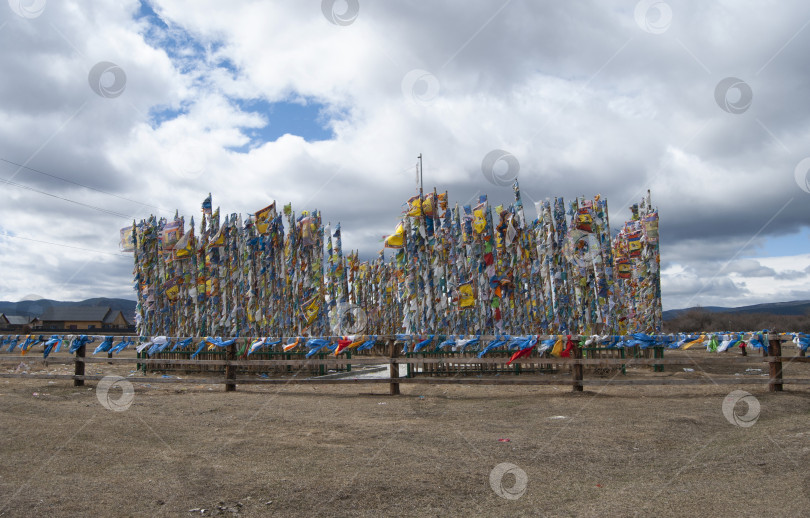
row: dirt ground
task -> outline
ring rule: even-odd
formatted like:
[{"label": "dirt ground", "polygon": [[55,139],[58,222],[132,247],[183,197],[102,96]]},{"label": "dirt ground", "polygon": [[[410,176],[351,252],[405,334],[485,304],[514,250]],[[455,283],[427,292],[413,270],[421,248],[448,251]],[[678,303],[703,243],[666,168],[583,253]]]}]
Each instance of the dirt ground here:
[{"label": "dirt ground", "polygon": [[[129,408],[116,412],[100,404],[96,381],[75,389],[69,380],[0,379],[0,516],[608,516],[807,516],[810,512],[810,385],[787,385],[784,393],[768,393],[765,385],[741,385],[607,387],[587,386],[584,393],[572,393],[569,387],[438,385],[402,385],[402,396],[387,396],[387,385],[241,385],[235,393],[225,393],[222,386],[145,384],[129,377],[134,391]],[[760,409],[736,426],[722,412],[728,393],[738,389],[750,392]],[[129,367],[88,365],[88,374],[130,374]],[[787,366],[785,377],[810,377],[810,364]],[[68,372],[71,367],[32,368],[31,372]],[[697,376],[668,366],[670,378]],[[649,376],[649,369],[628,370],[627,377]],[[739,416],[751,408],[740,402],[734,409]],[[115,401],[124,393],[114,387],[109,394]],[[732,367],[717,378],[735,376]]]}]

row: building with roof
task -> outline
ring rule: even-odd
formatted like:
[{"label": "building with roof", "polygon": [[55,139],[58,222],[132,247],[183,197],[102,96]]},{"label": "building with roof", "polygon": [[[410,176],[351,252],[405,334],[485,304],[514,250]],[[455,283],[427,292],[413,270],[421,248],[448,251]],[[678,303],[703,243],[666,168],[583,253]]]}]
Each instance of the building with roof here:
[{"label": "building with roof", "polygon": [[24,327],[34,324],[33,319],[27,316],[11,315],[7,315],[3,313],[0,313],[0,330],[5,331],[22,331]]},{"label": "building with roof", "polygon": [[108,306],[59,306],[47,308],[40,318],[36,328],[44,330],[129,330],[133,329],[133,323],[125,317],[122,311],[112,309]]}]

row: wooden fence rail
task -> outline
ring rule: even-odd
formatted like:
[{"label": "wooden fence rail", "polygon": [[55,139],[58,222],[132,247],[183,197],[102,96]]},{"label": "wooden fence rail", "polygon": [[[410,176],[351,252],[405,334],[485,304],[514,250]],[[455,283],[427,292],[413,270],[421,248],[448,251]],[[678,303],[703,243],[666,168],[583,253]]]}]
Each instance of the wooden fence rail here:
[{"label": "wooden fence rail", "polygon": [[[125,378],[135,383],[203,384],[266,385],[291,384],[387,384],[397,387],[401,384],[460,384],[483,385],[551,385],[560,386],[595,385],[599,386],[612,385],[620,386],[625,385],[750,385],[775,384],[777,380],[769,378],[712,379],[708,378],[682,379],[587,379],[580,380],[546,379],[529,377],[499,378],[399,378],[395,381],[388,378],[343,378],[339,379],[307,378],[237,378],[232,379],[211,377],[199,378],[170,378],[135,377]],[[59,379],[79,381],[90,380],[102,380],[105,376],[100,375],[87,375],[83,376],[50,374],[26,374],[0,373],[0,378],[37,379]],[[789,384],[810,385],[810,378],[784,378],[778,381],[779,385]]]},{"label": "wooden fence rail", "polygon": [[[52,357],[45,359],[29,356],[0,356],[0,363],[9,363],[19,361],[25,361],[31,363],[58,364],[73,364],[77,362],[89,364],[119,364],[136,363],[150,365],[158,365],[169,364],[173,365],[226,366],[288,366],[321,365],[333,367],[345,364],[346,360],[330,358],[320,359],[237,360],[209,360],[129,358],[102,358],[84,357],[78,358]],[[778,362],[810,363],[810,357],[789,356],[756,358],[751,356],[730,358],[672,358],[660,359],[634,358],[575,359],[547,357],[518,359],[515,363],[539,363],[567,366],[574,365],[597,366],[602,367],[620,365],[634,366],[673,365],[688,365],[713,366],[732,365],[736,366],[757,365]],[[414,358],[396,357],[395,361],[399,364],[503,364],[506,360],[502,358]],[[368,358],[360,358],[356,357],[351,360],[352,365],[378,365],[390,363],[388,357]]]},{"label": "wooden fence rail", "polygon": [[[344,377],[339,379],[298,376],[304,367],[315,366],[335,368],[346,364],[346,359],[330,358],[251,360],[236,360],[235,345],[229,346],[224,359],[214,360],[147,358],[87,358],[85,346],[80,346],[73,357],[52,357],[45,359],[27,355],[0,355],[0,364],[22,362],[51,364],[74,364],[74,375],[0,373],[0,378],[55,379],[72,379],[75,386],[82,386],[86,380],[101,380],[103,376],[85,374],[85,364],[132,364],[162,366],[169,365],[204,367],[218,367],[222,377],[215,376],[194,378],[132,377],[131,381],[142,383],[171,383],[224,384],[226,391],[234,391],[240,384],[270,384],[303,383],[330,384],[389,383],[391,395],[400,394],[400,384],[470,384],[523,385],[571,385],[574,391],[582,391],[585,385],[639,385],[768,384],[770,392],[782,391],[785,384],[810,384],[810,378],[783,378],[783,364],[788,363],[809,363],[810,358],[802,356],[782,356],[780,339],[771,339],[763,357],[705,358],[582,358],[582,351],[576,346],[570,358],[544,357],[527,357],[516,360],[516,364],[547,364],[570,368],[571,379],[549,379],[536,376],[510,377],[475,377],[459,376],[446,378],[428,377],[399,378],[399,365],[485,365],[504,366],[509,359],[505,357],[478,358],[474,357],[399,357],[400,348],[390,339],[386,356],[368,357],[353,357],[350,362],[357,365],[389,365],[389,378],[368,378]],[[584,379],[583,366],[595,366],[599,367],[685,365],[694,367],[766,365],[769,371],[768,378],[741,377],[732,379],[714,379],[710,378],[680,379],[663,378],[647,379]],[[276,378],[237,378],[237,367],[281,367],[298,367],[291,376]]]}]

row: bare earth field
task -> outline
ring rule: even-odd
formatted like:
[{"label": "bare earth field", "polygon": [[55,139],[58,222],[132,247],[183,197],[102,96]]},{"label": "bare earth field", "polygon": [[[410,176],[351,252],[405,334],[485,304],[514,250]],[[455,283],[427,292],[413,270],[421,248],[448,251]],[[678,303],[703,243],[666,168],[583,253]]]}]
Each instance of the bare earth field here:
[{"label": "bare earth field", "polygon": [[[0,516],[583,516],[807,516],[810,512],[810,385],[787,385],[784,393],[768,393],[766,385],[589,387],[577,395],[567,387],[436,385],[402,385],[402,396],[387,396],[388,385],[241,385],[235,393],[225,393],[223,386],[145,384],[132,377],[135,394],[129,409],[118,412],[105,408],[96,396],[96,381],[75,389],[69,380],[0,379]],[[750,427],[733,425],[721,411],[726,395],[737,388],[751,392],[760,406],[758,420]],[[667,366],[667,372],[652,374],[649,368],[629,369],[626,377],[692,377],[702,375]],[[128,366],[88,365],[88,374],[131,374]],[[785,367],[785,377],[810,377],[810,366],[792,364]],[[69,373],[73,367],[38,365],[29,372]],[[734,368],[711,374],[719,379],[734,376]],[[739,403],[737,414],[746,414],[746,404]]]}]

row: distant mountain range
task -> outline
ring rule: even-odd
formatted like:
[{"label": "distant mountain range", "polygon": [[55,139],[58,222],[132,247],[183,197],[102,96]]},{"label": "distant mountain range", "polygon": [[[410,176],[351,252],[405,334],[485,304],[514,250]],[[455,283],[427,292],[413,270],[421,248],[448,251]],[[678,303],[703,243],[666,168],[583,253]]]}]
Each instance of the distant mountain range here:
[{"label": "distant mountain range", "polygon": [[117,298],[92,298],[81,301],[59,301],[47,299],[33,300],[25,300],[17,302],[5,301],[0,301],[0,312],[9,315],[17,315],[33,317],[40,317],[47,308],[52,307],[75,306],[89,307],[98,306],[107,306],[114,310],[121,310],[129,320],[134,314],[136,306],[136,301]]},{"label": "distant mountain range", "polygon": [[799,300],[786,302],[768,303],[737,307],[730,308],[728,307],[706,306],[681,309],[668,310],[663,312],[663,319],[667,321],[677,317],[679,315],[694,310],[700,310],[715,313],[730,313],[765,314],[799,316],[804,315],[810,312],[810,300]]},{"label": "distant mountain range", "polygon": [[[81,301],[59,301],[47,299],[35,300],[26,300],[17,302],[5,301],[0,301],[0,312],[9,315],[20,315],[38,317],[49,307],[68,306],[108,306],[114,310],[121,310],[128,318],[135,313],[136,301],[117,298],[92,298]],[[693,310],[701,310],[714,313],[756,313],[782,315],[803,315],[810,312],[810,300],[769,303],[737,307],[728,307],[708,306],[669,310],[663,311],[663,317],[665,321],[671,320],[681,314]]]}]

